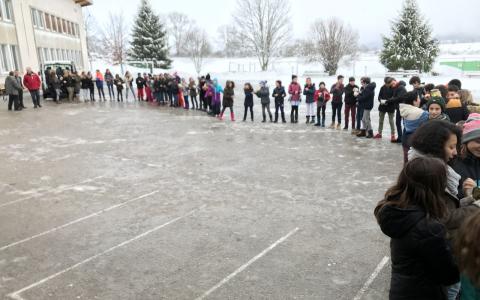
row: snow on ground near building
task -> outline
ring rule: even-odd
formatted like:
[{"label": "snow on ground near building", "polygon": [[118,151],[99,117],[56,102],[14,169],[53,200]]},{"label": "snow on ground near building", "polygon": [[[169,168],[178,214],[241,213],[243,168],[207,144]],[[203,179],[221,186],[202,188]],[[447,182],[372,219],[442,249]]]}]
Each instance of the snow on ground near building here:
[{"label": "snow on ground near building", "polygon": [[[269,71],[261,72],[258,61],[254,56],[249,58],[205,58],[202,74],[209,73],[223,82],[229,79],[242,82],[250,81],[255,85],[261,80],[267,80],[271,86],[278,79],[285,83],[291,82],[291,74],[298,74],[302,83],[306,77],[311,77],[315,83],[323,81],[329,86],[335,82],[337,76],[330,76],[324,75],[322,65],[317,63],[308,63],[300,58],[287,58],[273,59]],[[460,78],[464,87],[471,90],[475,99],[480,99],[480,76],[474,77],[464,76],[461,70],[449,66],[439,65],[444,61],[480,60],[480,43],[472,43],[468,44],[441,44],[441,54],[435,64],[433,69],[439,76],[421,74],[422,81],[426,83],[445,84],[453,78]],[[369,76],[378,84],[382,83],[387,70],[380,62],[376,53],[362,53],[355,62],[347,64],[342,62],[337,73],[347,77],[354,76],[358,79],[362,76]],[[192,61],[188,58],[173,58],[172,68],[168,72],[177,72],[183,77],[197,77]],[[120,66],[112,66],[102,61],[93,61],[92,69],[104,70],[109,67],[114,73],[120,73]],[[148,69],[125,66],[123,71],[128,70],[133,73],[150,71]],[[154,74],[166,70],[155,69]],[[409,78],[397,78],[408,82]]]}]

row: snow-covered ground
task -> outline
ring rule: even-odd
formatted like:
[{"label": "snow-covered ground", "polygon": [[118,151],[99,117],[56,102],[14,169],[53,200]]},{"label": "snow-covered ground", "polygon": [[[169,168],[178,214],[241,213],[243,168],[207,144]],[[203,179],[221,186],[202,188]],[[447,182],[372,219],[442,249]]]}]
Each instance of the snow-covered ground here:
[{"label": "snow-covered ground", "polygon": [[[298,74],[302,82],[308,75],[317,83],[323,80],[327,85],[335,83],[335,76],[322,75],[323,69],[322,64],[309,63],[301,58],[282,58],[273,60],[269,71],[265,72],[260,71],[259,63],[255,57],[247,58],[205,58],[202,73],[208,73],[222,81],[229,79],[242,82],[249,81],[256,84],[261,80],[266,80],[271,84],[278,79],[289,83],[292,74]],[[441,53],[432,70],[440,75],[434,76],[425,73],[421,77],[425,83],[446,84],[451,78],[460,78],[464,88],[470,89],[476,99],[480,99],[480,77],[467,77],[458,69],[448,66],[439,65],[441,61],[464,60],[480,60],[480,43],[467,43],[463,44],[441,44]],[[358,78],[362,76],[370,76],[378,84],[382,83],[387,69],[380,63],[377,53],[361,53],[353,63],[341,63],[337,73],[346,76],[354,76]],[[183,77],[197,77],[192,61],[188,58],[173,58],[172,68],[168,72],[177,72]],[[102,61],[92,61],[92,70],[99,69],[103,71],[108,67],[115,73],[120,73],[120,66],[112,66]],[[130,66],[124,66],[124,70],[128,70],[133,73],[147,72],[149,70]],[[407,81],[409,78],[397,78]],[[154,73],[163,71],[158,69]]]}]

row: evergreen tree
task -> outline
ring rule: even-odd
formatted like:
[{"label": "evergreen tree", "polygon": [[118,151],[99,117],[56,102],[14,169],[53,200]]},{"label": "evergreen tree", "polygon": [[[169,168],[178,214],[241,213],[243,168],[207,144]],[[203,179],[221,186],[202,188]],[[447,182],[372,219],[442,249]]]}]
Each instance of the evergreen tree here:
[{"label": "evergreen tree", "polygon": [[164,68],[170,68],[171,61],[168,57],[168,47],[167,34],[163,24],[160,21],[159,16],[154,13],[148,0],[142,0],[133,28],[131,47],[129,54],[130,59],[137,60],[141,60],[154,61],[155,67]]},{"label": "evergreen tree", "polygon": [[419,11],[416,0],[405,0],[402,10],[398,19],[392,23],[392,37],[383,37],[383,49],[380,54],[380,61],[389,71],[395,71],[401,68],[405,70],[417,70],[425,72],[430,71],[436,58],[439,53],[438,41],[432,37],[432,30],[429,24],[423,20],[423,16]]}]

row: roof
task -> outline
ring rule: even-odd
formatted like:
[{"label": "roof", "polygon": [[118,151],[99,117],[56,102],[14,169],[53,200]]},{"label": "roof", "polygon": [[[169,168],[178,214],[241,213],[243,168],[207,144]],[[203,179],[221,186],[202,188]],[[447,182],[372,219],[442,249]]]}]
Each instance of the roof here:
[{"label": "roof", "polygon": [[78,4],[83,7],[86,6],[92,5],[93,4],[93,0],[74,0],[75,3]]}]

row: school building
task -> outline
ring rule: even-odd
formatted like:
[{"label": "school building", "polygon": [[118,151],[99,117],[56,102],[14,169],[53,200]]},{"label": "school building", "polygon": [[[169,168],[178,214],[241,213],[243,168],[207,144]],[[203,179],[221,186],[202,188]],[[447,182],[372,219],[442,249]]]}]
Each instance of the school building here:
[{"label": "school building", "polygon": [[34,71],[40,71],[40,63],[47,61],[74,61],[78,69],[85,69],[88,65],[86,34],[83,21],[82,7],[92,5],[93,0],[0,0],[0,78],[2,82],[8,72],[15,69],[25,71],[25,67],[32,67]]}]

